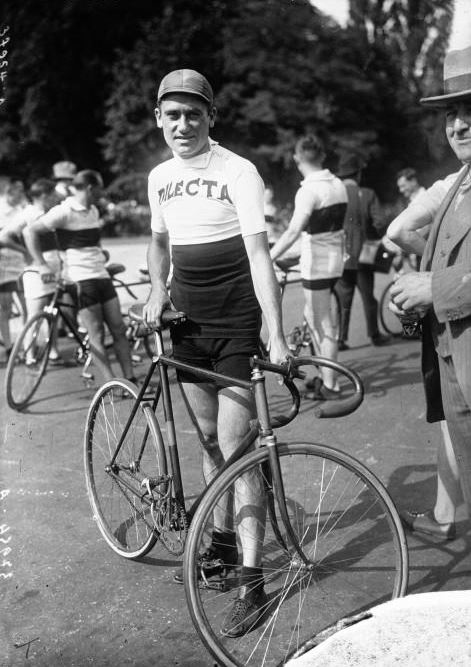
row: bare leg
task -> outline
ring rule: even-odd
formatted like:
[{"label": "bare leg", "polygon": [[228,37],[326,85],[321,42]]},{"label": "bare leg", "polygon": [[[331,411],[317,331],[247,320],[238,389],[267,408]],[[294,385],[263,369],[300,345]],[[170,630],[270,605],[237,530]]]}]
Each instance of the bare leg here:
[{"label": "bare leg", "polygon": [[90,347],[93,360],[106,382],[114,377],[104,344],[104,324],[102,306],[100,303],[95,305],[81,309],[79,312],[83,323],[89,335]]},{"label": "bare leg", "polygon": [[10,350],[12,346],[9,321],[11,312],[12,297],[10,292],[0,292],[0,334],[5,350]]},{"label": "bare leg", "polygon": [[[305,307],[304,315],[312,333],[314,339],[316,350],[320,355],[332,360],[336,362],[338,355],[338,323],[333,322],[331,310],[331,289],[315,290],[304,289]],[[321,371],[324,384],[329,389],[338,389],[338,382],[335,372],[330,369],[322,368]]]},{"label": "bare leg", "polygon": [[126,328],[122,316],[118,296],[103,304],[104,319],[110,331],[113,338],[115,352],[125,378],[131,378],[133,375],[131,353],[128,341],[125,334]]},{"label": "bare leg", "polygon": [[454,522],[457,507],[463,502],[463,497],[459,477],[459,472],[450,437],[446,421],[441,421],[442,439],[438,448],[437,465],[437,495],[434,510],[435,519],[440,523],[445,523]]},{"label": "bare leg", "polygon": [[[224,461],[232,454],[248,431],[250,420],[253,416],[253,400],[249,391],[236,387],[225,388],[218,391],[212,384],[197,384],[183,383],[182,388],[198,428],[203,446],[203,472],[207,483],[218,473]],[[265,526],[266,508],[261,481],[255,473],[242,477],[237,481],[235,491],[235,508],[237,528],[243,549],[243,565],[250,567],[261,566],[261,547],[263,540]],[[233,510],[230,495],[223,498],[214,512],[214,526],[216,530],[223,532],[234,530]]]},{"label": "bare leg", "polygon": [[[45,295],[40,297],[31,299],[26,299],[28,318],[36,314],[41,312],[45,306],[49,303],[51,299],[51,295]],[[58,351],[57,344],[57,326],[55,326],[53,333],[51,346],[49,358],[57,358],[60,356]],[[28,347],[29,341],[25,339],[25,347]]]}]

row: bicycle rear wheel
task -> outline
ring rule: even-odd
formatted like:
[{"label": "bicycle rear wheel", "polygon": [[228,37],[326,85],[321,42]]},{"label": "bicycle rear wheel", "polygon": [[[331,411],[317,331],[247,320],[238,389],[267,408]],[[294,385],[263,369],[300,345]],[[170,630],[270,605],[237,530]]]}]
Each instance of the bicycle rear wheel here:
[{"label": "bicycle rear wheel", "polygon": [[[247,545],[247,523],[252,521],[250,539],[254,537],[254,512],[243,506],[244,488],[250,478],[253,489],[254,474],[261,478],[269,455],[265,448],[256,450],[236,462],[209,488],[192,520],[184,559],[184,576],[188,605],[196,630],[215,660],[229,667],[275,665],[283,664],[307,642],[340,619],[354,615],[378,603],[403,595],[407,584],[407,547],[399,516],[385,488],[369,470],[347,454],[320,444],[297,443],[278,445],[286,501],[291,524],[300,546],[308,561],[307,566],[293,547],[276,505],[276,517],[264,522],[265,536],[256,547],[262,558],[263,575],[268,599],[261,617],[246,634],[235,639],[221,635],[222,623],[237,593],[241,558],[241,536]],[[212,530],[213,514],[219,503],[228,501],[224,494],[230,494],[236,507],[235,518],[240,563],[233,563],[229,572],[220,570],[204,587],[198,577],[197,555],[207,548]]]},{"label": "bicycle rear wheel", "polygon": [[35,393],[45,372],[52,342],[52,332],[54,324],[53,316],[47,313],[38,313],[29,319],[16,341],[9,358],[6,373],[6,396],[8,404],[11,408],[19,411],[25,408]]},{"label": "bicycle rear wheel", "polygon": [[114,551],[125,558],[134,559],[145,555],[155,545],[158,535],[152,513],[160,495],[165,495],[166,487],[167,466],[162,436],[154,414],[149,404],[142,403],[135,414],[120,450],[112,464],[114,454],[139,392],[135,385],[125,380],[111,380],[103,385],[95,395],[88,413],[84,440],[85,471],[88,494],[94,517],[105,540]]},{"label": "bicycle rear wheel", "polygon": [[390,292],[391,288],[394,284],[392,280],[385,288],[381,296],[379,307],[379,316],[381,324],[385,332],[394,336],[399,336],[403,334],[402,325],[400,320],[389,308],[389,304],[391,300],[391,296]]}]

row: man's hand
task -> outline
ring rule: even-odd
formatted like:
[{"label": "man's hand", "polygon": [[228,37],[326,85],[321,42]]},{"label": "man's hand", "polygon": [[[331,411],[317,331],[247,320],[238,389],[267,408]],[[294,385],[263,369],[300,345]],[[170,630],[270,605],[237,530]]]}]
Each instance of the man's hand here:
[{"label": "man's hand", "polygon": [[390,291],[394,305],[403,311],[415,310],[423,314],[432,306],[432,272],[411,272],[399,276],[396,280]]},{"label": "man's hand", "polygon": [[143,315],[144,321],[148,324],[155,324],[160,326],[161,322],[161,315],[163,311],[171,307],[169,295],[166,289],[158,288],[152,288],[147,301],[143,309]]},{"label": "man's hand", "polygon": [[283,336],[278,337],[269,338],[268,347],[270,357],[270,361],[275,364],[281,364],[285,362],[288,358],[293,356]]},{"label": "man's hand", "polygon": [[56,277],[54,271],[46,264],[41,264],[38,268],[39,273],[42,281],[44,283],[50,283],[55,281]]}]

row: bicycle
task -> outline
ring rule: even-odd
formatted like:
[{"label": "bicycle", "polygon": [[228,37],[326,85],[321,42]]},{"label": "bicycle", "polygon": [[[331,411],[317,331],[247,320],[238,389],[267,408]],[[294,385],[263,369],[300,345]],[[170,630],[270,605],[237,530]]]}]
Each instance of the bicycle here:
[{"label": "bicycle", "polygon": [[[138,559],[148,553],[158,541],[169,553],[178,556],[184,553],[183,578],[190,614],[200,638],[217,663],[231,667],[246,665],[280,665],[340,618],[361,612],[379,602],[405,594],[408,568],[407,548],[401,521],[387,491],[375,475],[350,455],[322,444],[302,442],[278,444],[272,429],[289,423],[299,413],[300,397],[294,378],[301,377],[300,366],[328,366],[347,377],[353,388],[353,394],[342,400],[325,403],[315,408],[316,417],[336,417],[352,413],[363,401],[363,387],[356,373],[328,359],[301,357],[282,367],[253,356],[251,382],[245,382],[175,360],[165,352],[161,330],[185,319],[182,313],[166,312],[162,319],[162,328],[154,328],[156,352],[141,388],[118,378],[104,384],[94,396],[87,417],[84,439],[84,461],[87,490],[94,518],[103,537],[114,552],[128,559]],[[237,450],[229,457],[220,473],[187,508],[181,473],[168,368],[184,369],[221,385],[246,387],[254,393],[257,416]],[[263,536],[257,546],[263,557],[264,578],[268,602],[261,619],[243,637],[233,638],[220,634],[220,624],[238,588],[239,562],[223,563],[220,559],[201,567],[198,560],[211,538],[214,510],[222,500],[236,503],[245,483],[258,483],[261,497],[266,498],[267,513],[259,518],[259,529],[248,533]],[[265,386],[266,371],[283,375],[292,402],[288,414],[271,418]],[[247,541],[246,522],[256,522],[255,513],[244,505],[235,515],[239,555],[243,553],[240,540]],[[165,422],[166,444],[156,417],[162,403]],[[130,316],[142,325],[142,307],[131,306]],[[160,380],[151,396],[148,386],[157,368]]]},{"label": "bicycle", "polygon": [[[60,318],[66,330],[75,341],[77,345],[74,355],[76,363],[82,366],[81,376],[87,386],[93,381],[94,376],[90,369],[92,361],[89,343],[88,334],[80,328],[71,312],[71,303],[63,299],[68,290],[67,282],[59,280],[49,304],[40,312],[28,319],[16,340],[8,361],[5,380],[5,390],[8,405],[14,410],[21,411],[25,409],[37,390],[46,372],[52,343]],[[152,357],[153,349],[148,332],[134,322],[127,322],[126,333],[135,361],[137,348],[143,343],[147,356]],[[122,264],[111,264],[107,268],[111,278],[117,287],[124,287],[133,298],[138,299],[130,289],[134,283],[126,284],[115,276],[126,269]],[[112,342],[105,346],[110,347]],[[142,281],[136,284],[142,285]]]}]

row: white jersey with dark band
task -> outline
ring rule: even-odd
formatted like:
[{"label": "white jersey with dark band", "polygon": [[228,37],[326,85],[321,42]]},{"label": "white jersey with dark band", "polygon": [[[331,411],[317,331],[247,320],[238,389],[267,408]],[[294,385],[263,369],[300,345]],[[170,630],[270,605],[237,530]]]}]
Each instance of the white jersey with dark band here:
[{"label": "white jersey with dark band", "polygon": [[168,232],[172,251],[173,272],[171,294],[174,305],[185,312],[189,319],[186,334],[197,337],[235,337],[244,338],[256,335],[260,327],[261,317],[259,305],[254,293],[249,264],[242,237],[266,231],[263,209],[264,184],[254,165],[247,160],[212,142],[209,152],[184,161],[176,156],[153,169],[149,176],[149,198],[152,214],[152,230],[158,233]]}]

